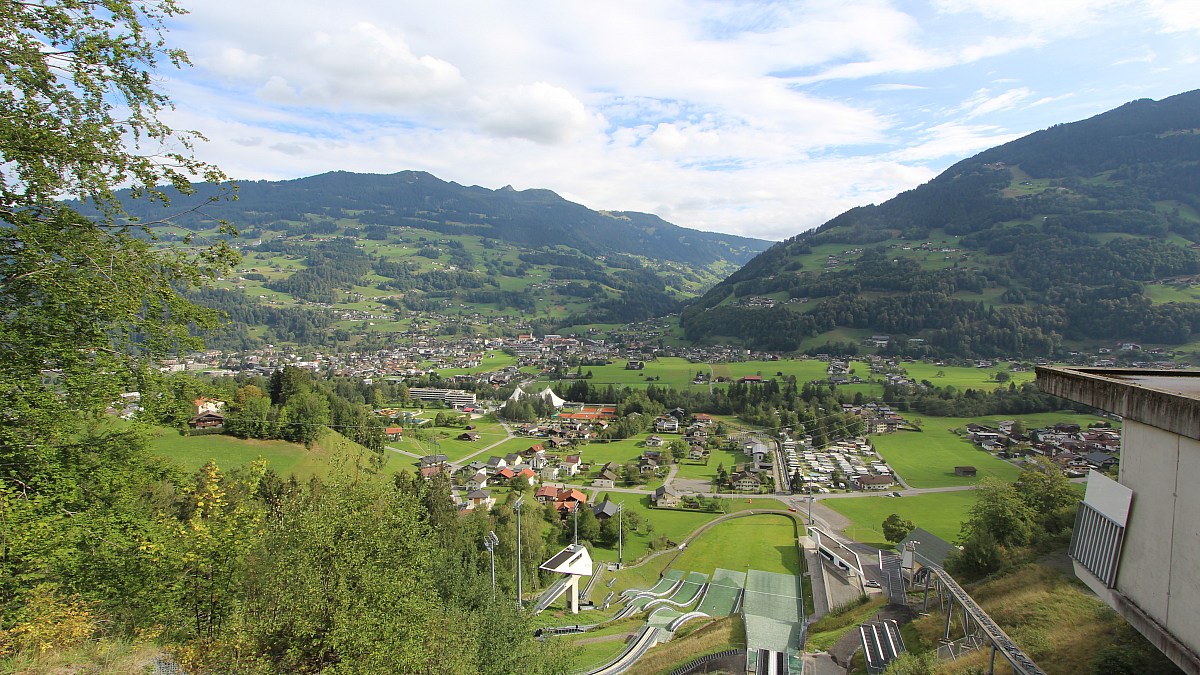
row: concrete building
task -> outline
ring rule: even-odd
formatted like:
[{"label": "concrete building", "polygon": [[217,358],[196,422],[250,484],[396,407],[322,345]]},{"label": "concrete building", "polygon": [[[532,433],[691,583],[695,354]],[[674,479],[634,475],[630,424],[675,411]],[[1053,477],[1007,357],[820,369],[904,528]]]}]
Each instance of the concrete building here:
[{"label": "concrete building", "polygon": [[1038,367],[1037,384],[1043,391],[1118,415],[1124,420],[1117,482],[1096,471],[1090,472],[1085,499],[1079,507],[1070,551],[1076,575],[1187,673],[1200,674],[1200,515],[1200,492],[1190,482],[1200,474],[1200,372]]}]

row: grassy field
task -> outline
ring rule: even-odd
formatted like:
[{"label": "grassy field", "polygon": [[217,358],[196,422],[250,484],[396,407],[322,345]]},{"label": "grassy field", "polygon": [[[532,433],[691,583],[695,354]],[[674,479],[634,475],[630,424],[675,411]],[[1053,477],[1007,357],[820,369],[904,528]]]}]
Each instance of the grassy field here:
[{"label": "grassy field", "polygon": [[624,650],[627,639],[641,628],[644,622],[641,618],[629,618],[588,632],[577,637],[560,638],[571,647],[567,651],[574,670],[585,670],[602,665],[619,654]]},{"label": "grassy field", "polygon": [[677,477],[681,478],[702,479],[711,480],[717,473],[718,466],[723,465],[726,471],[731,471],[734,464],[747,462],[748,458],[743,452],[720,449],[710,450],[710,455],[707,465],[700,461],[684,460],[678,464]]},{"label": "grassy field", "polygon": [[809,627],[809,634],[804,650],[810,652],[824,651],[837,642],[841,637],[861,623],[866,621],[885,605],[886,599],[881,596],[860,605],[849,607],[841,611],[836,610],[826,615]]},{"label": "grassy field", "polygon": [[[645,449],[644,440],[651,434],[647,433],[626,439],[604,442],[593,441],[579,448],[583,460],[591,464],[593,476],[598,473],[604,464],[611,461],[620,464],[635,460],[640,457]],[[666,451],[665,443],[659,450]],[[670,440],[671,436],[664,436],[665,440]]]},{"label": "grassy field", "polygon": [[855,540],[884,548],[892,547],[884,538],[881,523],[893,512],[950,543],[957,539],[962,521],[966,520],[968,511],[978,498],[973,490],[957,491],[905,496],[901,498],[878,496],[830,499],[822,500],[821,504],[834,510],[850,519],[853,524],[845,530],[846,535]]},{"label": "grassy field", "polygon": [[[354,471],[355,459],[370,452],[361,446],[332,431],[324,433],[316,444],[310,449],[301,444],[278,441],[243,439],[217,434],[193,436],[182,436],[173,430],[163,429],[151,442],[152,451],[175,462],[185,469],[191,471],[197,470],[212,458],[224,472],[245,465],[261,457],[267,460],[270,468],[283,477],[294,474],[302,480],[312,476],[327,476],[338,465]],[[393,453],[386,453],[386,463],[381,473],[387,474],[405,467],[404,458]]]},{"label": "grassy field", "polygon": [[782,574],[801,574],[801,566],[796,543],[796,522],[786,514],[765,514],[734,519],[709,528],[670,564],[673,569],[692,571],[711,575],[715,569],[720,568],[742,572],[749,568]]},{"label": "grassy field", "polygon": [[[952,386],[963,389],[968,388],[991,390],[998,386],[1006,386],[1010,381],[1019,384],[1035,380],[1035,374],[1032,370],[1027,372],[1009,372],[1009,363],[1000,363],[991,368],[983,368],[944,366],[938,366],[932,363],[915,362],[904,364],[904,368],[910,377],[919,382],[927,380],[937,387]],[[999,373],[1007,373],[1011,380],[1004,382],[997,382],[994,377]]]},{"label": "grassy field", "polygon": [[[407,435],[403,441],[391,444],[393,447],[420,455],[441,453],[447,455],[450,461],[454,462],[478,452],[489,445],[504,440],[508,434],[500,423],[479,420],[474,422],[476,428],[472,431],[479,434],[480,439],[476,441],[458,440],[458,435],[465,433],[465,429],[457,427],[432,427],[428,425],[421,430],[433,435],[425,439],[418,439],[413,435]],[[496,454],[490,451],[487,455]]]},{"label": "grassy field", "polygon": [[[963,428],[971,420],[960,418],[924,418],[923,431],[904,431],[872,437],[875,448],[893,469],[909,486],[917,488],[941,487],[973,484],[988,476],[994,476],[1007,481],[1015,480],[1020,471],[1014,465],[990,455],[964,438],[953,433],[950,429]],[[972,477],[955,476],[954,466],[975,466],[978,476]]]},{"label": "grassy field", "polygon": [[[1071,675],[1083,672],[1124,672],[1157,673],[1176,672],[1163,655],[1151,646],[1117,614],[1085,590],[1074,580],[1047,566],[1030,564],[1004,575],[967,588],[969,593],[998,625],[1049,675]],[[945,631],[945,615],[935,611],[912,624],[921,637],[922,646],[906,639],[909,650],[931,649]],[[977,650],[941,667],[935,672],[987,672],[990,650]],[[1126,664],[1120,669],[1092,670],[1097,657],[1105,653],[1118,655]]]},{"label": "grassy field", "polygon": [[[630,535],[624,542],[624,561],[627,565],[649,552],[649,544],[652,539],[663,536],[675,543],[683,542],[689,534],[703,524],[720,516],[723,512],[703,512],[652,508],[649,496],[626,493],[602,493],[596,498],[597,503],[608,497],[614,502],[623,503],[626,514],[635,513],[645,522],[650,524],[651,531]],[[732,512],[750,509],[787,511],[787,507],[780,501],[769,498],[754,498],[750,502],[742,499],[723,499],[719,502],[727,512]],[[616,562],[618,553],[615,547],[611,549],[596,547],[592,549],[592,557],[597,561]],[[637,587],[636,580],[624,580],[618,577],[620,588]],[[657,579],[657,571],[651,578]]]},{"label": "grassy field", "polygon": [[708,385],[691,385],[692,379],[697,372],[708,372],[708,366],[702,363],[692,363],[686,359],[674,357],[664,357],[653,361],[646,361],[643,370],[626,370],[625,366],[628,361],[620,359],[607,366],[587,366],[582,369],[585,374],[591,371],[592,377],[587,381],[594,387],[605,387],[611,384],[616,387],[643,387],[649,384],[683,390],[691,388],[708,390]]},{"label": "grassy field", "polygon": [[[652,675],[670,672],[674,669],[687,664],[705,655],[745,646],[746,639],[744,623],[739,614],[715,620],[684,636],[677,635],[671,642],[654,646],[626,672],[630,675]],[[686,624],[679,633],[683,633],[692,628]]]}]

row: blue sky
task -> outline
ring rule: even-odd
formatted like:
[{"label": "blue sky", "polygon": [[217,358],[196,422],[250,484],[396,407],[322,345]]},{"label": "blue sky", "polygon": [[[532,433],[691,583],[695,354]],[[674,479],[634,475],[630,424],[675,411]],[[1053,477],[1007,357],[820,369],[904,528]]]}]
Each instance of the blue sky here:
[{"label": "blue sky", "polygon": [[880,202],[920,184],[964,157],[1052,124],[1086,118],[1138,98],[1161,98],[1200,87],[1200,3],[1195,0],[985,0],[761,2],[693,1],[368,2],[306,3],[272,1],[195,0],[170,25],[170,40],[189,51],[194,67],[162,74],[176,106],[168,121],[208,136],[197,152],[235,178],[279,180],[338,170],[378,173],[420,169],[466,185],[548,189],[595,209],[646,211],[686,227],[780,240],[811,228],[853,206]]}]

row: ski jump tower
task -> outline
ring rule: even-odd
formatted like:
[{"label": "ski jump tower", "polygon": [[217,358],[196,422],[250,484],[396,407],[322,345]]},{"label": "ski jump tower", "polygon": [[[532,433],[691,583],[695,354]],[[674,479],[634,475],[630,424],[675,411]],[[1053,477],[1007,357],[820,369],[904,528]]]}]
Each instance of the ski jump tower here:
[{"label": "ski jump tower", "polygon": [[561,593],[568,593],[568,607],[573,614],[577,614],[579,610],[579,582],[582,577],[591,576],[593,572],[593,562],[588,551],[584,545],[578,544],[573,544],[568,546],[541,565],[540,569],[555,573],[567,575],[567,581],[562,587],[561,591],[552,598],[546,599],[546,605],[551,604]]}]

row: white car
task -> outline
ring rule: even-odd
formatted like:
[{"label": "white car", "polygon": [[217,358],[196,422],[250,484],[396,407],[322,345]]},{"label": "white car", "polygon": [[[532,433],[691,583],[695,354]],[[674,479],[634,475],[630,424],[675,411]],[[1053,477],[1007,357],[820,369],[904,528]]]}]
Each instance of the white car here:
[{"label": "white car", "polygon": [[875,580],[868,580],[865,582],[865,586],[871,588],[882,588],[879,582]]}]

